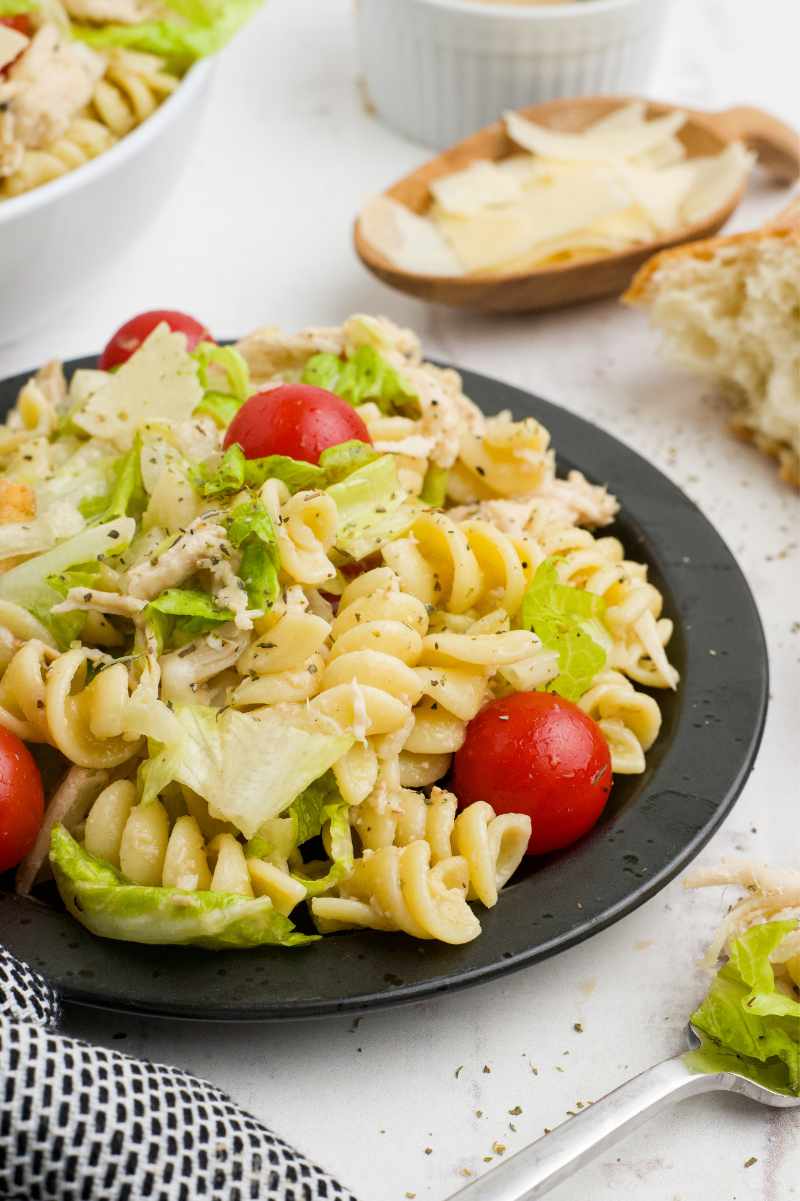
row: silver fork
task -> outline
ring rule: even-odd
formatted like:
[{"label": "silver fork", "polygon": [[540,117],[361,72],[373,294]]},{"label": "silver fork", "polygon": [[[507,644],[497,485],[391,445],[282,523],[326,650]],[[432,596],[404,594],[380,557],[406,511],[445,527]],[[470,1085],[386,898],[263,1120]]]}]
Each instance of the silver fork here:
[{"label": "silver fork", "polygon": [[[454,1194],[450,1201],[535,1201],[651,1117],[674,1102],[706,1092],[725,1091],[737,1093],[771,1107],[788,1108],[800,1106],[800,1098],[782,1094],[733,1071],[703,1073],[693,1066],[690,1055],[683,1053],[647,1069],[572,1118]],[[690,1050],[701,1044],[697,1032],[690,1024],[688,1030]]]}]

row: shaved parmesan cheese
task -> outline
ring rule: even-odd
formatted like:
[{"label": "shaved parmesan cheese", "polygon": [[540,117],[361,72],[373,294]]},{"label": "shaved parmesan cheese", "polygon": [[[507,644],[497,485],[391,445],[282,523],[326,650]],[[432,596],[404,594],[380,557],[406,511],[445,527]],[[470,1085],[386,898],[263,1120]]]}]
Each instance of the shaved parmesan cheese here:
[{"label": "shaved parmesan cheese", "polygon": [[188,420],[202,398],[203,390],[198,378],[196,361],[187,353],[185,335],[172,331],[162,322],[116,374],[107,377],[100,387],[91,394],[83,409],[73,416],[74,424],[89,434],[111,442],[124,451],[131,446],[137,430],[143,425],[160,419],[178,422]]},{"label": "shaved parmesan cheese", "polygon": [[676,111],[629,128],[616,128],[595,134],[593,127],[579,133],[564,133],[543,127],[512,111],[505,114],[506,129],[512,140],[529,151],[546,157],[568,161],[597,162],[620,162],[648,151],[668,137],[673,136],[685,123],[687,114]]},{"label": "shaved parmesan cheese", "polygon": [[627,200],[610,172],[596,172],[579,188],[570,180],[560,180],[548,187],[526,192],[523,199],[516,204],[496,209],[489,209],[470,219],[452,217],[437,213],[435,219],[464,267],[469,271],[481,271],[529,253],[537,244],[575,232],[625,205]]},{"label": "shaved parmesan cheese", "polygon": [[19,56],[29,43],[29,39],[24,35],[11,27],[0,25],[0,70],[12,63]]},{"label": "shaved parmesan cheese", "polygon": [[435,225],[429,220],[419,216],[399,203],[384,196],[378,196],[369,201],[360,214],[361,231],[367,242],[393,264],[404,271],[435,276],[457,276],[463,274],[463,268]]},{"label": "shaved parmesan cheese", "polygon": [[731,199],[747,178],[756,159],[739,141],[728,146],[721,155],[694,160],[696,171],[694,186],[683,204],[682,215],[684,222],[690,224],[703,221]]},{"label": "shaved parmesan cheese", "polygon": [[681,208],[697,180],[697,169],[692,160],[662,170],[625,164],[620,166],[620,175],[629,191],[631,199],[646,215],[656,232],[660,234],[676,231],[681,225]]},{"label": "shaved parmesan cheese", "polygon": [[473,215],[485,207],[510,203],[519,198],[522,188],[520,181],[507,171],[503,171],[494,163],[487,160],[478,160],[463,170],[436,180],[430,185],[430,192],[442,210],[455,215]]},{"label": "shaved parmesan cheese", "polygon": [[362,230],[370,242],[396,265],[407,271],[435,276],[470,273],[491,277],[527,273],[540,267],[606,256],[672,235],[705,218],[734,196],[754,161],[739,143],[714,157],[690,159],[678,134],[688,118],[679,110],[648,120],[646,102],[635,101],[618,106],[579,134],[546,128],[512,112],[504,117],[510,138],[522,149],[499,161],[477,160],[460,170],[438,178],[429,185],[432,203],[424,217],[383,196],[371,202],[362,213]]}]

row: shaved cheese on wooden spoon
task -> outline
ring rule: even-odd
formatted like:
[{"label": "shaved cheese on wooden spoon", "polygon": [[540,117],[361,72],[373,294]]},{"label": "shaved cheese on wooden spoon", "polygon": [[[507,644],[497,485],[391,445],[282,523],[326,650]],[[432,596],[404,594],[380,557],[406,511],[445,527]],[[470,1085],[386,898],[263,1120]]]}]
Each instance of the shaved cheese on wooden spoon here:
[{"label": "shaved cheese on wooden spoon", "polygon": [[418,272],[433,276],[456,276],[464,274],[464,268],[434,223],[414,213],[406,207],[384,196],[377,196],[370,200],[362,211],[360,217],[363,234],[371,245],[395,265],[408,272]]},{"label": "shaved cheese on wooden spoon", "polygon": [[686,122],[686,114],[678,110],[628,128],[616,128],[595,134],[592,127],[581,133],[564,133],[540,126],[514,112],[505,113],[505,121],[509,135],[515,143],[534,153],[544,157],[569,161],[598,162],[623,161],[652,149],[666,138],[675,134]]}]

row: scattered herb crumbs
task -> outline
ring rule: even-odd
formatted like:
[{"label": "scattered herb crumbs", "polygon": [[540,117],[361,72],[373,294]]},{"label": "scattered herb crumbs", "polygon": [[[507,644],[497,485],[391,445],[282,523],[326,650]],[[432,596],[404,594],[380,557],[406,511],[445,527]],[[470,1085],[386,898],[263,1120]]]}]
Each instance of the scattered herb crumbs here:
[{"label": "scattered herb crumbs", "polygon": [[485,1074],[491,1074],[491,1068],[488,1064],[483,1066],[482,1071]]},{"label": "scattered herb crumbs", "polygon": [[469,1178],[473,1176],[474,1174],[472,1170],[465,1167],[460,1169],[460,1174],[465,1177]]},{"label": "scattered herb crumbs", "polygon": [[478,1119],[483,1117],[483,1111],[479,1109],[475,1109],[475,1115]]},{"label": "scattered herb crumbs", "polygon": [[413,1201],[417,1197],[415,1192],[408,1191],[404,1194],[408,1201]]},{"label": "scattered herb crumbs", "polygon": [[579,1022],[574,1022],[573,1028],[576,1033],[583,1033],[584,1029],[583,1025]]},{"label": "scattered herb crumbs", "polygon": [[552,1132],[551,1128],[544,1127],[543,1130],[545,1136],[549,1135]]},{"label": "scattered herb crumbs", "polygon": [[555,1065],[555,1070],[561,1073],[563,1073],[565,1069],[560,1065]]},{"label": "scattered herb crumbs", "polygon": [[516,1105],[516,1106],[508,1110],[509,1115],[514,1116],[519,1116],[523,1113],[523,1109],[520,1105]]},{"label": "scattered herb crumbs", "polygon": [[505,1144],[496,1141],[492,1146],[492,1150],[496,1155],[501,1156],[505,1154],[507,1148]]},{"label": "scattered herb crumbs", "polygon": [[752,1156],[745,1161],[743,1167],[747,1168],[752,1166],[759,1161],[756,1156]]},{"label": "scattered herb crumbs", "polygon": [[455,1080],[456,1079],[458,1079],[463,1069],[463,1065],[459,1065],[456,1069],[454,1073]]},{"label": "scattered herb crumbs", "polygon": [[432,1147],[429,1146],[424,1149],[424,1154],[427,1156],[431,1155],[433,1151]]},{"label": "scattered herb crumbs", "polygon": [[514,1133],[516,1133],[517,1129],[516,1125],[513,1123],[509,1122],[509,1129]]},{"label": "scattered herb crumbs", "polygon": [[487,1155],[483,1157],[483,1162],[485,1163],[489,1163],[493,1162],[494,1157],[490,1155]]}]

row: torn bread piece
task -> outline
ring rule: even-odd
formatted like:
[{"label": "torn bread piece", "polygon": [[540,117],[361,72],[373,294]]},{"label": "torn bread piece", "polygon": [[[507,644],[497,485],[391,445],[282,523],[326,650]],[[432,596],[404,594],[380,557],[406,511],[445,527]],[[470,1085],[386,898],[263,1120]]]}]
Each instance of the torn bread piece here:
[{"label": "torn bread piece", "polygon": [[800,199],[796,201],[764,229],[731,236],[718,237],[662,252],[643,266],[623,299],[627,304],[649,310],[652,323],[664,336],[667,352],[673,359],[715,380],[732,400],[734,430],[777,459],[783,479],[800,488]]}]

